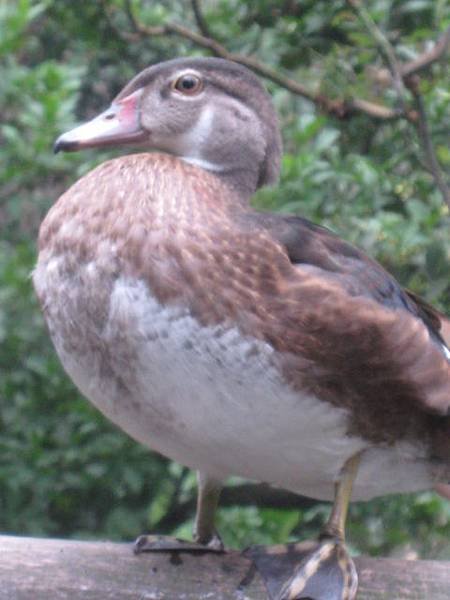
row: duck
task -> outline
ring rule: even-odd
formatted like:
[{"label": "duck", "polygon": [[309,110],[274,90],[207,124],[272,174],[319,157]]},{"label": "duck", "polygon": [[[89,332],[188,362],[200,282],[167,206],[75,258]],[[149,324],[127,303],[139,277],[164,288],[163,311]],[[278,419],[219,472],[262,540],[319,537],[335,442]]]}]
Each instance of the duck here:
[{"label": "duck", "polygon": [[[450,498],[450,350],[442,334],[449,331],[449,319],[398,283],[382,266],[329,230],[298,216],[259,211],[249,202],[258,189],[278,181],[282,152],[280,129],[272,100],[257,76],[241,65],[220,58],[186,57],[151,65],[132,79],[101,114],[58,137],[54,151],[76,152],[87,148],[132,147],[139,151],[103,162],[76,182],[53,205],[41,225],[33,281],[51,338],[62,365],[81,393],[114,423],[141,444],[198,472],[198,500],[193,539],[200,549],[224,550],[214,520],[223,483],[232,475],[265,482],[319,500],[333,501],[331,515],[316,541],[311,540],[297,565],[268,587],[272,599],[352,600],[357,594],[357,572],[345,544],[346,515],[350,500],[364,501],[382,495],[433,489]],[[159,548],[152,536],[140,536],[135,549],[140,552]]]}]

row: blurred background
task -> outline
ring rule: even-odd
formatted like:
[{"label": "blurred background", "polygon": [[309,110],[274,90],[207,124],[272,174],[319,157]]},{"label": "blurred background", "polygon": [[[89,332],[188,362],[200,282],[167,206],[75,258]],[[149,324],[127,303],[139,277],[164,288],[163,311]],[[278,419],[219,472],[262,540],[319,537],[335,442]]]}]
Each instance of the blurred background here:
[{"label": "blurred background", "polygon": [[[174,57],[228,52],[255,63],[273,97],[281,118],[285,148],[280,188],[261,190],[254,203],[261,207],[297,213],[325,225],[377,258],[404,284],[450,315],[449,260],[450,256],[449,207],[445,200],[450,162],[450,92],[448,64],[441,47],[450,23],[450,6],[447,0],[266,0],[140,1],[2,0],[0,10],[0,530],[5,533],[72,538],[130,540],[148,530],[190,537],[195,499],[195,477],[191,472],[141,447],[116,429],[80,396],[60,366],[46,332],[30,282],[39,225],[50,206],[71,183],[115,152],[86,152],[74,155],[52,155],[52,143],[57,135],[106,107],[111,99],[136,72],[153,63]],[[353,504],[348,526],[349,544],[355,552],[393,556],[450,559],[450,504],[430,492]],[[280,542],[317,534],[330,506],[257,487],[236,479],[226,489],[217,524],[226,544],[239,548],[252,543]],[[411,80],[393,82],[388,66],[402,75],[409,67]]]}]

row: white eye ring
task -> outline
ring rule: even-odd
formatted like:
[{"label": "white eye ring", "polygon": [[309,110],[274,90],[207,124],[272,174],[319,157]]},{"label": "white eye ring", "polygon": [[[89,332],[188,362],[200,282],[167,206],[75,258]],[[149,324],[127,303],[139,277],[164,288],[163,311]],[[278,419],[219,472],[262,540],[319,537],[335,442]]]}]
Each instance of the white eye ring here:
[{"label": "white eye ring", "polygon": [[177,78],[173,83],[172,86],[173,89],[182,94],[190,96],[198,94],[203,88],[203,83],[200,77],[195,74],[189,73],[185,73]]}]

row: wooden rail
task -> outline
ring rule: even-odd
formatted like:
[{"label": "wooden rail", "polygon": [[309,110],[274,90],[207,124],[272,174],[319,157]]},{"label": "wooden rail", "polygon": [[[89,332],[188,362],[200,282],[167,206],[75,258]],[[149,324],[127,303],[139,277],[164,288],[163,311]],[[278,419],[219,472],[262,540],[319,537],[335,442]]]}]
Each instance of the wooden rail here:
[{"label": "wooden rail", "polygon": [[[0,536],[0,600],[266,600],[268,596],[260,575],[250,560],[235,550],[221,555],[164,552],[134,556],[130,545],[105,542],[88,542]],[[359,600],[450,600],[450,563],[435,561],[409,561],[389,559],[363,558],[355,559],[360,579]]]}]

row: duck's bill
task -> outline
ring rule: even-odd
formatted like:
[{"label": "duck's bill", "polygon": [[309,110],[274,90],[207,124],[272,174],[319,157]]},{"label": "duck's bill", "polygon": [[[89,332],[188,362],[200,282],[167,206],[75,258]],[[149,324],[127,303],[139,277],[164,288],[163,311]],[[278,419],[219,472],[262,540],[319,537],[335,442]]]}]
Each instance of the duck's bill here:
[{"label": "duck's bill", "polygon": [[77,151],[82,149],[127,144],[139,144],[146,141],[148,134],[142,127],[140,123],[140,101],[142,93],[141,89],[115,102],[105,111],[90,121],[79,126],[61,135],[54,144],[54,152],[65,151]]}]

